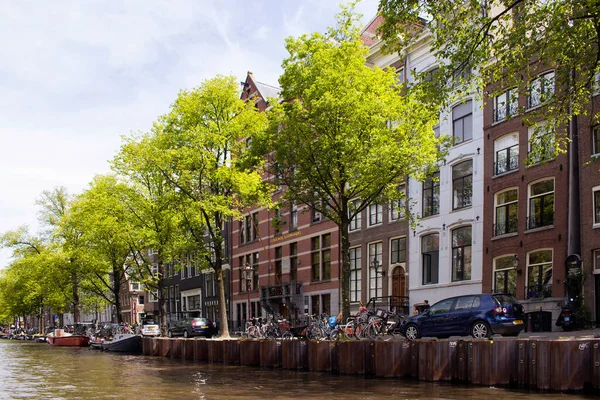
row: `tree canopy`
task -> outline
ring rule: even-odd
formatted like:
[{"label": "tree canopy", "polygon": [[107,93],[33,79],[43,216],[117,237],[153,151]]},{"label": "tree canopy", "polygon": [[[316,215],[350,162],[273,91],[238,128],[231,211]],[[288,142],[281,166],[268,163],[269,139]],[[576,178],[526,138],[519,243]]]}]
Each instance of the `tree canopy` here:
[{"label": "tree canopy", "polygon": [[337,25],[326,32],[285,39],[289,55],[283,62],[284,71],[280,80],[284,102],[271,101],[270,128],[260,140],[252,145],[268,159],[267,171],[277,177],[278,183],[285,185],[285,197],[288,202],[307,205],[336,223],[340,228],[342,247],[342,293],[344,314],[349,315],[350,270],[348,229],[350,220],[370,204],[397,200],[403,196],[399,188],[409,176],[421,179],[429,167],[438,160],[437,140],[434,135],[433,127],[437,120],[437,109],[428,103],[419,100],[422,96],[418,87],[407,90],[396,81],[395,70],[367,66],[367,50],[360,38],[359,18],[351,5],[343,8],[337,18]]},{"label": "tree canopy", "polygon": [[[405,52],[417,39],[428,36],[441,67],[436,74],[437,85],[430,85],[438,92],[430,99],[439,99],[441,105],[446,105],[466,90],[475,90],[482,94],[486,91],[491,100],[510,89],[515,89],[511,94],[524,93],[537,100],[516,108],[514,115],[521,115],[527,125],[534,126],[542,119],[552,121],[553,126],[565,126],[572,116],[590,114],[590,99],[599,86],[595,74],[600,71],[600,4],[594,0],[488,0],[484,2],[477,0],[380,0],[380,13],[385,19],[379,30],[387,50]],[[561,130],[555,143],[546,139],[546,144],[556,144],[555,151],[565,151],[565,130]],[[538,75],[554,68],[554,75],[546,75],[540,80]],[[536,133],[541,138],[545,132],[540,126]],[[536,108],[538,101],[547,107]],[[464,85],[456,85],[458,79]],[[504,102],[512,102],[509,97]]]}]

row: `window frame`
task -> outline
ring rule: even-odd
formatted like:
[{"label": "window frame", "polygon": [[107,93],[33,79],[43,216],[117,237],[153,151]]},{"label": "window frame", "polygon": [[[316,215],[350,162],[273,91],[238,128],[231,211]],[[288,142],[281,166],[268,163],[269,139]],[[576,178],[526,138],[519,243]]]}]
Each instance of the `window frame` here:
[{"label": "window frame", "polygon": [[[474,172],[473,159],[469,159],[457,163],[453,165],[451,170],[452,172],[452,209],[453,211],[467,208],[472,207],[473,197],[473,174]],[[455,169],[460,166],[465,164],[470,162],[470,172],[455,178]],[[457,200],[459,197],[457,194],[456,185],[458,181],[462,181],[462,205],[457,205]],[[470,194],[468,204],[464,204],[468,185],[467,184],[470,180]]]},{"label": "window frame", "polygon": [[[552,291],[554,259],[554,248],[540,248],[528,252],[526,258],[526,284],[525,297],[526,299],[537,298],[544,298],[552,296]],[[551,255],[551,261],[539,263],[530,264],[531,256],[536,253],[546,252],[549,251]],[[535,268],[539,269],[538,273],[539,281],[536,285],[535,291],[531,290],[532,286],[530,283],[531,270]],[[550,265],[550,272],[549,279],[544,279],[547,277],[544,266]],[[545,280],[550,283],[541,283]]]},{"label": "window frame", "polygon": [[[452,131],[453,145],[455,146],[473,140],[473,103],[472,98],[468,100],[452,107]],[[470,103],[470,112],[461,115],[456,117],[454,115],[454,111],[460,107],[465,105]],[[459,121],[462,127],[460,139],[459,141],[456,139],[460,137],[456,133],[456,125]],[[465,128],[467,125],[467,123],[470,123],[470,137],[466,138],[465,135]]]},{"label": "window frame", "polygon": [[[393,237],[389,239],[390,262],[390,266],[405,265],[407,258],[407,236],[400,236],[398,237]],[[396,247],[393,242],[397,242],[398,244]],[[397,252],[397,258],[393,255]],[[401,244],[403,241],[403,247]]]},{"label": "window frame", "polygon": [[361,300],[362,290],[362,250],[361,246],[357,246],[349,248],[350,262],[350,303],[357,303]]},{"label": "window frame", "polygon": [[[377,241],[373,242],[369,242],[367,245],[368,255],[367,260],[369,275],[369,298],[376,297],[383,297],[383,276],[381,273],[377,273],[371,266],[371,263],[375,257],[379,264],[379,271],[384,271],[383,258],[383,241]],[[374,296],[375,293],[378,296]],[[374,252],[371,250],[374,249]],[[372,284],[375,283],[375,286]]]},{"label": "window frame", "polygon": [[332,233],[325,233],[325,234],[314,236],[310,238],[311,242],[311,282],[316,282],[329,281],[331,278],[331,254],[332,256],[331,247],[332,249],[331,239]]},{"label": "window frame", "polygon": [[[440,236],[439,232],[433,232],[427,234],[420,237],[421,262],[422,270],[422,285],[431,285],[439,283],[440,251]],[[431,251],[425,252],[423,243],[424,243],[425,238],[436,235],[437,237],[437,249]],[[426,280],[426,259],[430,260],[429,261],[429,280]],[[435,267],[432,261],[432,254],[437,253],[437,261]]]},{"label": "window frame", "polygon": [[[527,228],[528,230],[546,227],[554,225],[554,219],[556,203],[555,200],[556,188],[555,177],[548,177],[539,179],[528,184],[527,191]],[[552,196],[553,209],[551,221],[545,224],[545,214],[541,212],[540,222],[534,221],[532,214],[532,200],[540,198],[541,202],[540,210],[544,210],[545,197]],[[545,192],[541,194],[532,195],[532,190],[533,186],[546,181],[553,181],[553,188],[552,192]]]},{"label": "window frame", "polygon": [[[430,175],[429,174],[422,183],[422,217],[424,218],[440,214],[440,171],[436,171]],[[428,212],[426,215],[425,201],[426,197],[430,202],[430,206],[428,208]],[[431,196],[425,196],[429,191],[431,192]],[[431,187],[425,186],[430,183]]]},{"label": "window frame", "polygon": [[593,222],[593,228],[600,227],[600,186],[596,186],[592,188],[592,192]]},{"label": "window frame", "polygon": [[591,145],[592,151],[592,156],[600,156],[600,125],[595,125],[597,126],[592,127],[592,147]]},{"label": "window frame", "polygon": [[[457,282],[471,280],[472,266],[472,247],[473,229],[472,225],[466,225],[454,228],[451,230],[451,246],[452,268],[452,282]],[[459,231],[469,228],[469,235],[471,239],[469,244],[455,245],[455,235]],[[457,270],[459,256],[461,261],[462,269],[460,276],[460,278]],[[468,256],[464,255],[468,252]],[[468,259],[468,263],[464,260]]]},{"label": "window frame", "polygon": [[[528,91],[527,104],[528,110],[538,107],[542,106],[553,98],[555,94],[555,70],[549,70],[542,73],[538,74],[535,78],[531,80]],[[539,86],[540,84],[539,102],[533,105],[532,98],[533,100],[532,91],[534,90],[534,86],[539,80]],[[552,89],[552,93],[548,95],[549,90],[545,87],[550,85]],[[547,84],[551,81],[551,85]],[[547,77],[551,75],[551,78]]]},{"label": "window frame", "polygon": [[[362,229],[362,211],[357,213],[354,217],[355,218],[350,219],[349,226],[349,232],[351,232],[358,231]],[[353,200],[349,203],[351,203],[355,205],[361,201],[359,200]],[[352,212],[349,207],[348,213]]]},{"label": "window frame", "polygon": [[[494,193],[494,214],[493,237],[501,236],[518,232],[518,215],[519,193],[518,187],[510,187]],[[498,198],[501,195],[512,191],[516,191],[516,200],[510,200],[500,204]],[[498,209],[505,209],[505,215],[503,223],[506,228],[501,231],[498,228],[499,224],[498,219]],[[512,219],[510,211],[512,206],[517,207],[515,212],[516,218]],[[510,229],[514,226],[514,230]]]},{"label": "window frame", "polygon": [[[493,263],[492,288],[493,293],[497,293],[510,294],[516,297],[517,283],[517,275],[516,268],[513,266],[514,254],[507,254],[498,256],[493,259]],[[498,281],[497,276],[500,272],[504,277],[504,287],[502,291],[498,291]],[[497,268],[498,260],[506,259],[510,262],[507,267]],[[514,281],[513,279],[514,286],[511,291],[510,286],[511,279],[509,275],[513,275]]]},{"label": "window frame", "polygon": [[[368,206],[368,227],[371,227],[381,225],[383,222],[383,207],[381,204],[377,203],[373,203]],[[372,212],[373,208],[375,208],[375,213]],[[375,216],[375,221],[373,221],[373,216]]]},{"label": "window frame", "polygon": [[[510,172],[518,170],[520,165],[519,158],[519,132],[511,132],[500,137],[494,140],[494,176],[505,174]],[[502,139],[504,139],[508,137],[516,137],[516,143],[513,142],[510,146],[506,147],[496,150],[496,144]],[[499,161],[499,155],[505,152],[505,161],[501,164]],[[499,171],[501,165],[506,169]]]},{"label": "window frame", "polygon": [[[494,96],[493,105],[493,122],[496,123],[504,121],[514,116],[518,113],[518,89],[515,87],[504,90],[500,95]],[[505,96],[505,103],[499,104],[499,100],[501,96]],[[504,114],[501,119],[498,112],[503,109]]]}]

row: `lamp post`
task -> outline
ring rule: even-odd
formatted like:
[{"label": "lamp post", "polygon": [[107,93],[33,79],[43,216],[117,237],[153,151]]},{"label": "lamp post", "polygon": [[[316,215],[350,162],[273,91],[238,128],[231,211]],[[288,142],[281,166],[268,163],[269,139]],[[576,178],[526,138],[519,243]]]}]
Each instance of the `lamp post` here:
[{"label": "lamp post", "polygon": [[376,275],[375,288],[375,303],[376,305],[378,294],[378,279],[377,275],[379,275],[379,274],[383,276],[385,275],[385,271],[379,271],[379,268],[381,265],[378,260],[377,257],[374,257],[370,265],[372,270],[374,271]]},{"label": "lamp post", "polygon": [[251,283],[253,275],[254,269],[252,266],[247,263],[240,269],[242,269],[244,278],[246,281],[246,289],[248,298],[247,309],[247,322],[250,318],[250,293]]}]

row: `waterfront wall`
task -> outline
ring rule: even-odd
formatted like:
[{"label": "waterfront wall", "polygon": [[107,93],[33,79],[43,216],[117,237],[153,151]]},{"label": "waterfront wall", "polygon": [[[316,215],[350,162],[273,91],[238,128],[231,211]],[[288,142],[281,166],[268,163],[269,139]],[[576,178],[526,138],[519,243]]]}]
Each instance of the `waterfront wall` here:
[{"label": "waterfront wall", "polygon": [[323,341],[227,340],[143,338],[143,354],[199,362],[254,366],[268,368],[277,368],[374,376],[386,378],[411,378],[426,381],[442,381],[466,383],[485,386],[514,387],[548,391],[589,391],[600,394],[600,339],[583,339],[554,340],[543,338],[503,338],[491,340],[419,340],[411,342],[402,340],[386,341],[353,341],[345,342]]}]

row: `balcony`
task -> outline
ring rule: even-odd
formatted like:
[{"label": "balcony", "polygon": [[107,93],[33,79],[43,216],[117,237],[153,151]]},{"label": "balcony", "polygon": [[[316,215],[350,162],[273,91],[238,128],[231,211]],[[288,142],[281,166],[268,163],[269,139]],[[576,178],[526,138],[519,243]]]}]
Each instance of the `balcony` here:
[{"label": "balcony", "polygon": [[525,299],[541,299],[549,297],[552,297],[552,284],[547,284],[545,285],[537,285],[525,287]]},{"label": "balcony", "polygon": [[550,214],[540,214],[528,217],[527,222],[527,228],[528,230],[540,228],[553,225],[554,223],[554,213]]},{"label": "balcony", "polygon": [[510,218],[506,221],[499,222],[493,225],[493,236],[495,237],[517,232],[518,230],[518,217],[514,217]]}]

